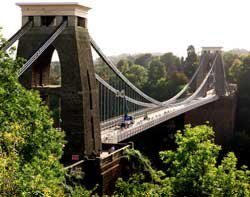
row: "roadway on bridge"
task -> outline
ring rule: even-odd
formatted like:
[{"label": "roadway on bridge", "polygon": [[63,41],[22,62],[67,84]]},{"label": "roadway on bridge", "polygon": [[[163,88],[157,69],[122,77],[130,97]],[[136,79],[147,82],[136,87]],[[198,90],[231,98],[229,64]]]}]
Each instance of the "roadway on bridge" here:
[{"label": "roadway on bridge", "polygon": [[125,140],[135,135],[155,126],[159,124],[177,116],[191,110],[216,100],[220,97],[214,94],[209,94],[205,97],[199,97],[187,103],[170,105],[169,107],[163,107],[158,110],[154,111],[148,113],[148,118],[144,120],[144,116],[139,116],[134,118],[134,124],[132,124],[127,128],[121,128],[120,125],[115,125],[112,127],[105,129],[101,131],[102,142],[105,143],[117,143],[121,141]]}]

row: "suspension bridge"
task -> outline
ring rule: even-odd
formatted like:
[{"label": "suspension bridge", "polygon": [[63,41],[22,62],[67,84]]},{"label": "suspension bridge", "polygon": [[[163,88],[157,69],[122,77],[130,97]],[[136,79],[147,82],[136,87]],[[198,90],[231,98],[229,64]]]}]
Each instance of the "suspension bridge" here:
[{"label": "suspension bridge", "polygon": [[[21,67],[18,73],[21,82],[26,87],[40,90],[42,95],[46,92],[54,93],[60,95],[62,100],[60,104],[63,110],[65,105],[68,105],[66,111],[76,118],[75,114],[80,113],[73,110],[69,112],[71,101],[67,104],[66,100],[74,100],[72,91],[69,99],[62,92],[75,90],[76,86],[81,87],[76,90],[78,97],[80,93],[90,102],[86,102],[90,109],[85,115],[96,113],[92,118],[84,118],[80,121],[87,123],[83,120],[89,119],[92,135],[85,144],[87,144],[95,138],[99,138],[96,143],[118,143],[146,130],[188,111],[215,101],[224,95],[228,94],[221,51],[216,49],[208,48],[204,51],[200,58],[199,66],[188,83],[183,88],[180,92],[173,97],[163,101],[159,101],[147,95],[139,89],[132,83],[120,72],[115,64],[105,55],[92,38],[88,35],[86,24],[86,15],[89,8],[76,3],[67,4],[39,3],[22,3],[18,4],[22,9],[23,17],[23,27],[9,39],[1,48],[2,52],[8,50],[15,42],[19,40],[18,55],[27,59],[26,63]],[[92,67],[87,70],[85,65],[79,65],[79,62],[73,62],[71,69],[76,66],[85,67],[86,75],[79,76],[79,81],[75,80],[76,75],[82,74],[81,68],[77,74],[70,71],[70,68],[66,68],[62,65],[62,83],[61,87],[54,86],[50,85],[48,80],[49,74],[48,64],[51,60],[52,52],[56,49],[60,52],[59,57],[68,56],[60,61],[63,64],[69,64],[70,58],[74,59],[73,54],[69,55],[59,48],[68,47],[57,44],[67,42],[77,41],[79,46],[67,46],[72,49],[77,53],[82,53],[83,59],[77,60]],[[102,62],[107,74],[99,73],[95,72],[94,68],[92,55],[93,51],[97,53]],[[66,133],[72,133],[72,122],[77,129],[83,130],[82,126],[78,125],[72,118],[69,120],[62,115],[62,126]],[[100,145],[97,145],[98,149],[92,147],[97,155],[101,153]],[[67,89],[67,77],[74,81],[74,86],[70,82]],[[130,117],[129,124],[125,124],[125,116]],[[82,36],[84,45],[80,47],[79,40]],[[66,12],[61,10],[62,6],[67,6]],[[76,14],[64,15],[71,12],[79,12]],[[74,35],[73,41],[68,35]],[[95,113],[92,109],[95,102]],[[99,125],[94,129],[94,123]],[[197,87],[192,90],[191,85]],[[82,117],[85,112],[80,112]],[[86,49],[79,49],[84,46]],[[69,127],[65,126],[70,123]]]},{"label": "suspension bridge", "polygon": [[[219,100],[223,97],[229,96],[230,92],[225,77],[224,65],[220,48],[204,48],[197,69],[187,84],[174,96],[163,101],[156,100],[139,89],[122,74],[117,67],[102,51],[88,32],[87,25],[87,13],[90,8],[77,3],[18,3],[22,10],[22,27],[6,42],[0,48],[4,53],[18,40],[17,56],[27,60],[18,72],[19,80],[25,88],[38,90],[44,102],[48,103],[51,95],[57,95],[60,114],[59,126],[65,131],[67,143],[63,159],[64,163],[72,163],[88,159],[98,158],[105,159],[103,144],[117,144],[134,136],[180,115]],[[55,49],[58,53],[61,69],[61,84],[54,85],[50,83],[50,66]],[[101,65],[101,70],[96,68],[93,54],[96,54]]]}]

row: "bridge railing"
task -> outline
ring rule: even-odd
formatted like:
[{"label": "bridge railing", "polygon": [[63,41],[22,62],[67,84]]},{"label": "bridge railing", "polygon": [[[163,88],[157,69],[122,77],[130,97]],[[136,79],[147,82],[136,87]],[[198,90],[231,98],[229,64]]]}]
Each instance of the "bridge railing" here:
[{"label": "bridge railing", "polygon": [[[119,148],[116,150],[112,150],[114,151],[110,150],[108,153],[107,156],[103,157],[104,158],[100,157],[98,158],[100,162],[100,165],[103,166],[112,162],[116,160],[120,159],[125,156],[125,150],[133,147],[133,144],[108,144],[110,147],[110,149],[113,147]],[[119,147],[120,145],[120,149]]]},{"label": "bridge railing", "polygon": [[131,137],[145,130],[160,124],[165,121],[170,119],[180,114],[190,110],[192,109],[203,105],[214,101],[218,99],[219,97],[216,95],[212,96],[208,96],[208,98],[201,98],[199,101],[197,100],[191,103],[185,105],[185,108],[183,108],[175,110],[171,110],[166,113],[155,115],[155,116],[141,122],[138,122],[134,127],[117,131],[117,137],[116,135],[117,142],[119,142]]},{"label": "bridge railing", "polygon": [[[126,149],[133,148],[133,143],[121,143],[117,144],[103,144],[104,154],[105,152],[108,154],[96,158],[100,166],[106,166],[104,165],[109,164],[112,162],[116,160],[118,160],[125,156],[125,153]],[[81,171],[81,170],[85,164],[85,163],[89,163],[87,162],[91,160],[95,161],[92,159],[88,159],[90,160],[81,160],[70,165],[64,168],[65,171]],[[112,150],[112,147],[115,147],[115,150]]]},{"label": "bridge railing", "polygon": [[64,170],[74,169],[72,168],[79,166],[85,162],[85,160],[81,160],[77,162],[64,168]]}]

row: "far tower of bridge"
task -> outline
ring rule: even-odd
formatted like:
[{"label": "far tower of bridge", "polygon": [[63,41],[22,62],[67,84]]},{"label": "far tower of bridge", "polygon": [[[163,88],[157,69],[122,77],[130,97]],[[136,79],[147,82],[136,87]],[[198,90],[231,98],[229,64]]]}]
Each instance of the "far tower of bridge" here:
[{"label": "far tower of bridge", "polygon": [[[215,91],[218,96],[222,96],[226,95],[226,89],[227,87],[226,82],[226,78],[225,73],[224,64],[222,56],[222,48],[224,47],[216,46],[208,47],[202,47],[202,53],[200,59],[200,63],[198,64],[202,65],[202,66],[199,71],[197,78],[197,87],[199,87],[205,77],[207,72],[208,72],[214,62],[214,65],[213,74],[215,85]],[[206,96],[207,86],[205,86],[200,92],[199,96]]]},{"label": "far tower of bridge", "polygon": [[[100,131],[99,112],[97,100],[98,91],[96,82],[88,30],[87,27],[87,15],[90,8],[78,3],[53,3],[44,2],[40,3],[16,3],[21,7],[22,13],[22,23],[24,27],[27,23],[31,26],[26,33],[20,38],[17,51],[17,56],[29,60],[26,67],[21,70],[20,82],[28,89],[35,89],[39,91],[43,100],[48,103],[53,95],[55,95],[60,98],[60,126],[66,133],[67,144],[65,148],[65,153],[63,159],[65,163],[72,163],[85,158],[94,158],[100,155],[101,149],[101,140]],[[53,53],[56,49],[59,57],[61,69],[61,85],[54,86],[50,82],[50,67]],[[28,65],[29,61],[33,63]]]}]

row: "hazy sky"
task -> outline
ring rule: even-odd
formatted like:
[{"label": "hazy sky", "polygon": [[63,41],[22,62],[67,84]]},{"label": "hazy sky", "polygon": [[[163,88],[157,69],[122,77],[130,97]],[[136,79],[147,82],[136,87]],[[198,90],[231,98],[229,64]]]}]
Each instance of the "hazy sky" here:
[{"label": "hazy sky", "polygon": [[[198,51],[201,46],[222,46],[226,49],[237,48],[244,48],[250,50],[250,27],[249,23],[250,17],[250,0],[87,0],[85,1],[77,1],[91,5],[92,9],[89,13],[89,32],[98,44],[107,55],[114,55],[124,53],[157,52],[173,52],[178,55],[185,55],[187,46],[193,44]],[[21,26],[21,17],[20,8],[15,5],[16,2],[24,2],[21,0],[4,0],[0,2],[0,24],[4,29],[3,33],[5,37],[10,37]],[[33,0],[32,2],[38,2]]]}]

